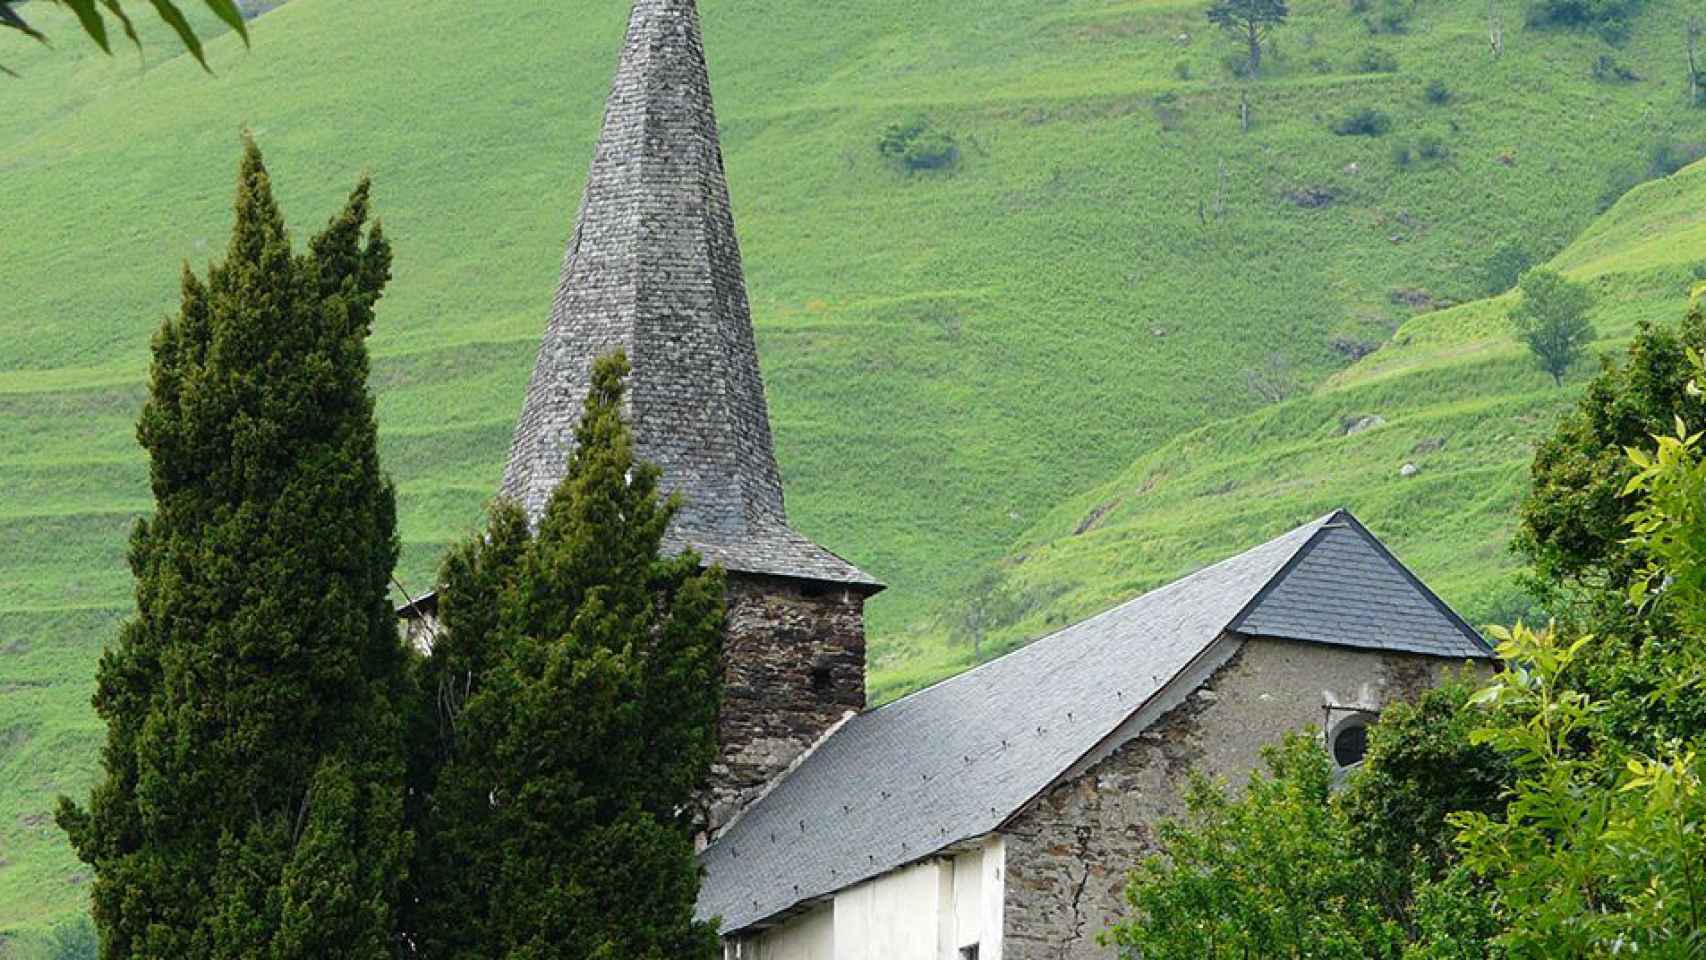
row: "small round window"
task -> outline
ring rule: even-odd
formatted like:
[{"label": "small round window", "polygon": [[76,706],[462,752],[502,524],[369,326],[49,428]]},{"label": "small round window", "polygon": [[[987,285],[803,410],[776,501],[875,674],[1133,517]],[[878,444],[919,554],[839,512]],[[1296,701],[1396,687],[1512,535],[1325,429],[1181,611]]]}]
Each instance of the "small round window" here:
[{"label": "small round window", "polygon": [[1336,764],[1342,768],[1352,767],[1362,762],[1366,755],[1368,733],[1367,718],[1362,716],[1353,716],[1345,719],[1335,728],[1330,745],[1333,758]]}]

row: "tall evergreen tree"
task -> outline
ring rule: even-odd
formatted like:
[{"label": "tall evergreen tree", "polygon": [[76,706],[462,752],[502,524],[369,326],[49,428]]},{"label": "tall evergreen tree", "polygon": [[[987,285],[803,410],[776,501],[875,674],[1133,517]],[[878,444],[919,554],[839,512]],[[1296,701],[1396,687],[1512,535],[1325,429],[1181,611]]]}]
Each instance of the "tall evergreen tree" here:
[{"label": "tall evergreen tree", "polygon": [[691,552],[660,558],[660,544],[677,503],[659,499],[657,467],[635,459],[633,439],[621,416],[626,360],[619,355],[599,359],[568,472],[533,534],[517,506],[499,503],[486,533],[452,551],[441,576],[442,625],[418,686],[429,703],[415,754],[420,822],[408,934],[423,956],[434,958],[712,958],[718,950],[714,929],[691,920],[699,883],[693,845],[694,799],[714,757],[723,613],[723,578]]},{"label": "tall evergreen tree", "polygon": [[84,806],[62,798],[58,816],[79,856],[93,867],[92,904],[105,958],[380,957],[396,953],[395,906],[409,850],[403,826],[404,738],[397,708],[409,676],[386,590],[398,549],[393,486],[380,470],[365,342],[389,270],[390,249],[377,223],[367,232],[368,185],[365,179],[304,255],[294,255],[259,150],[245,137],[229,252],[202,280],[184,268],[181,311],[155,337],[151,390],[137,433],[150,458],[155,514],[135,525],[129,549],[138,610],[100,662],[95,706],[108,725],[103,777]]}]

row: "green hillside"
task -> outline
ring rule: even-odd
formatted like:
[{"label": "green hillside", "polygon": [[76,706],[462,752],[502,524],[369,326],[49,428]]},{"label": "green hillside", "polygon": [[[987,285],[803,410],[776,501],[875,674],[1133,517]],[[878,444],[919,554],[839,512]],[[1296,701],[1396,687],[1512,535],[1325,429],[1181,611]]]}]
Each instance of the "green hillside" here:
[{"label": "green hillside", "polygon": [[[1510,333],[1507,317],[1516,297],[1509,294],[1415,317],[1378,351],[1303,395],[1239,418],[1208,424],[1157,447],[1106,484],[1062,502],[1020,540],[1010,556],[988,568],[975,599],[1002,612],[1000,625],[988,633],[986,656],[1161,584],[1339,506],[1349,506],[1448,600],[1476,623],[1508,621],[1524,611],[1525,601],[1513,578],[1519,559],[1507,549],[1535,445],[1577,399],[1576,389],[1557,389]],[[1706,278],[1706,163],[1695,163],[1674,176],[1635,188],[1548,264],[1595,289],[1596,353],[1617,356],[1639,320],[1672,324],[1681,318],[1691,288]],[[970,664],[971,650],[948,645],[944,625],[963,615],[951,605],[942,620],[891,641],[902,655],[884,677],[887,696]],[[1579,382],[1594,372],[1588,363],[1572,378]]]},{"label": "green hillside", "polygon": [[[1392,489],[1385,513],[1325,484],[1342,480],[1331,452],[1296,468],[1322,488],[1284,504],[1237,499],[1287,455],[1295,429],[1330,431],[1340,399],[1393,421],[1364,441],[1399,444],[1400,391],[1498,379],[1522,390],[1466,394],[1454,424],[1469,433],[1477,397],[1532,412],[1561,403],[1504,343],[1450,340],[1451,313],[1410,319],[1422,303],[1473,299],[1489,252],[1509,239],[1550,255],[1590,223],[1609,182],[1646,168],[1655,147],[1706,141],[1706,113],[1683,106],[1682,3],[1652,0],[1619,49],[1587,34],[1523,31],[1513,7],[1502,60],[1487,56],[1483,0],[1431,0],[1414,6],[1402,35],[1377,35],[1341,0],[1301,1],[1248,97],[1250,129],[1241,131],[1242,88],[1221,63],[1235,48],[1208,29],[1199,2],[985,0],[977,4],[702,0],[727,160],[791,513],[800,528],[892,584],[871,607],[876,690],[889,691],[952,668],[961,651],[942,647],[941,610],[1015,541],[1036,545],[1013,577],[1078,585],[1031,619],[1093,607],[1186,562],[1244,544],[1308,502],[1350,500],[1461,602],[1472,601],[1478,578],[1441,572],[1444,558],[1498,550],[1489,499],[1514,496],[1516,457],[1486,465],[1462,442],[1424,459],[1418,484]],[[150,501],[131,426],[142,399],[149,336],[174,297],[179,260],[205,261],[222,247],[240,127],[254,129],[299,235],[331,212],[360,171],[370,171],[398,264],[374,342],[385,460],[400,484],[406,586],[424,589],[444,543],[469,531],[497,481],[594,137],[626,10],[624,0],[502,6],[435,0],[295,0],[255,23],[251,53],[231,36],[211,42],[212,78],[155,37],[145,55],[93,56],[52,9],[30,10],[59,46],[7,45],[0,129],[0,529],[0,919],[0,931],[35,931],[78,904],[81,875],[46,813],[55,793],[87,788],[101,732],[87,705],[94,660],[129,605],[124,533]],[[1081,494],[1134,463],[1188,452],[1200,482],[1169,481],[1167,510],[1110,513],[1093,538],[1058,538],[1099,501]],[[922,114],[960,146],[954,169],[907,175],[877,151],[884,128]],[[1386,136],[1335,136],[1329,126],[1362,106],[1390,116]],[[1171,439],[1229,416],[1264,444],[1258,453],[1234,440]],[[1378,344],[1404,323],[1411,342],[1344,371],[1358,343]],[[1599,56],[1630,66],[1641,80],[1595,79]],[[1371,45],[1396,57],[1395,72],[1359,73]],[[1402,372],[1410,356],[1452,360],[1440,373]]]}]

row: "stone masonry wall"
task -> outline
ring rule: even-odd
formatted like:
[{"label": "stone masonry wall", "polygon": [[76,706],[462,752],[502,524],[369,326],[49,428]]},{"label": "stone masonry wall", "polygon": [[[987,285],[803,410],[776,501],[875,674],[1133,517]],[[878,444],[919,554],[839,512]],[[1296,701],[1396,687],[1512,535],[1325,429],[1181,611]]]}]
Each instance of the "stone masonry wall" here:
[{"label": "stone masonry wall", "polygon": [[865,643],[862,594],[841,588],[818,589],[813,583],[729,573],[725,646],[725,693],[719,724],[720,757],[711,770],[708,826],[713,834],[849,713],[865,707]]},{"label": "stone masonry wall", "polygon": [[1123,890],[1129,869],[1153,851],[1152,824],[1183,813],[1182,790],[1193,767],[1240,786],[1260,763],[1260,747],[1308,724],[1322,726],[1324,704],[1377,706],[1415,698],[1453,664],[1421,656],[1377,653],[1284,641],[1248,640],[1232,658],[1182,703],[1085,772],[1045,793],[1005,829],[1007,849],[1003,960],[1084,960],[1116,957],[1115,949],[1098,945],[1096,936],[1125,915]]}]

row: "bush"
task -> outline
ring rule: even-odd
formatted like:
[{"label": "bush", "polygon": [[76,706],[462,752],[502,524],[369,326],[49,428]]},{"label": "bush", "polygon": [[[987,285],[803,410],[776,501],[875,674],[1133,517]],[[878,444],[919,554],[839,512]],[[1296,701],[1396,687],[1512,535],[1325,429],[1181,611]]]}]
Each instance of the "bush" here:
[{"label": "bush", "polygon": [[1324,57],[1318,56],[1312,58],[1309,62],[1310,68],[1319,74],[1331,74],[1334,70],[1334,66],[1331,61]]},{"label": "bush", "polygon": [[1640,81],[1641,77],[1631,69],[1609,54],[1601,54],[1596,59],[1592,69],[1592,76],[1597,80],[1605,82],[1618,82],[1623,83]]},{"label": "bush", "polygon": [[1368,32],[1375,35],[1396,35],[1408,32],[1410,21],[1415,11],[1414,0],[1382,0],[1379,9],[1363,19]]},{"label": "bush", "polygon": [[1394,165],[1401,169],[1408,168],[1414,159],[1413,150],[1408,143],[1400,141],[1394,145],[1392,153]]},{"label": "bush", "polygon": [[1451,152],[1448,144],[1440,136],[1433,134],[1425,134],[1417,140],[1417,153],[1420,159],[1431,162],[1443,162],[1450,158]]},{"label": "bush", "polygon": [[1362,51],[1352,63],[1353,72],[1366,74],[1398,72],[1399,66],[1397,58],[1392,52],[1376,46],[1370,46]]},{"label": "bush", "polygon": [[1425,89],[1425,97],[1428,103],[1437,106],[1447,105],[1453,99],[1453,94],[1448,85],[1443,80],[1435,79],[1430,81]]},{"label": "bush", "polygon": [[1192,77],[1192,68],[1189,60],[1178,60],[1174,67],[1174,73],[1177,78],[1182,81],[1189,81]]},{"label": "bush", "polygon": [[1152,111],[1162,130],[1167,131],[1176,130],[1182,123],[1182,112],[1179,107],[1177,94],[1170,92],[1164,92],[1155,96],[1152,101]]},{"label": "bush", "polygon": [[1647,159],[1644,164],[1623,166],[1615,169],[1608,175],[1607,184],[1598,200],[1598,210],[1602,212],[1610,207],[1625,193],[1644,182],[1669,176],[1689,164],[1706,157],[1706,144],[1698,142],[1658,141],[1649,147]]},{"label": "bush", "polygon": [[1331,125],[1332,132],[1341,136],[1381,136],[1391,131],[1392,125],[1391,117],[1382,111],[1369,107],[1363,107],[1354,110],[1342,117]]},{"label": "bush", "polygon": [[960,153],[952,132],[935,129],[927,117],[918,117],[905,123],[892,124],[886,128],[878,143],[879,152],[899,165],[909,173],[924,170],[944,169],[957,164]]},{"label": "bush", "polygon": [[1500,295],[1514,288],[1523,274],[1534,265],[1534,257],[1518,243],[1506,242],[1490,255],[1483,268],[1482,293],[1489,297]]},{"label": "bush", "polygon": [[1552,28],[1591,30],[1610,43],[1620,43],[1627,35],[1630,22],[1644,4],[1645,0],[1531,0],[1524,12],[1526,26],[1537,29]]}]

